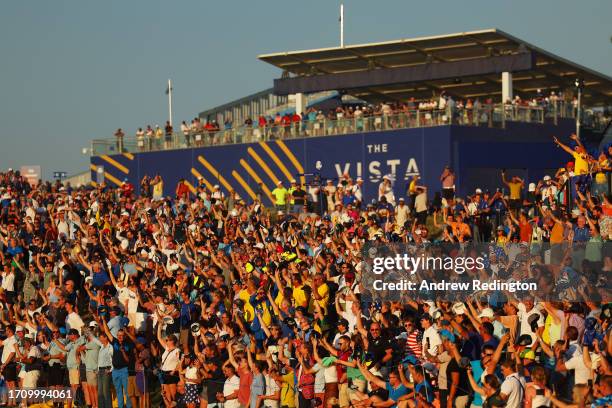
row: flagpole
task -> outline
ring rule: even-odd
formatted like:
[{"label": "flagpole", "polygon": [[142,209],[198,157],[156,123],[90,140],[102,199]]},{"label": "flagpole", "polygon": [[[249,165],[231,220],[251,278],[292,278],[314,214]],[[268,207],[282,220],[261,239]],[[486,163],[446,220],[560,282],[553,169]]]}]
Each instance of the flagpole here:
[{"label": "flagpole", "polygon": [[172,93],[173,89],[172,88],[172,84],[170,79],[168,79],[168,100],[169,118],[169,122],[172,127],[173,122],[172,107]]},{"label": "flagpole", "polygon": [[344,48],[344,6],[342,2],[340,5],[340,47]]}]

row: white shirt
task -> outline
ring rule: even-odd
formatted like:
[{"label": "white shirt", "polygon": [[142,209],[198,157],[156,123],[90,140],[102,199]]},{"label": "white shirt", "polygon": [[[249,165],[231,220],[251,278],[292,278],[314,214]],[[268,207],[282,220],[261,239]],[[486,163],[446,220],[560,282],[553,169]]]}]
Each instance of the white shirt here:
[{"label": "white shirt", "polygon": [[1,363],[4,364],[6,363],[8,359],[10,354],[15,352],[14,345],[17,344],[17,337],[14,335],[9,338],[5,339],[3,342],[3,349],[1,359]]},{"label": "white shirt", "polygon": [[28,353],[27,357],[32,358],[30,357],[38,358],[42,357],[42,355],[41,351],[38,346],[31,346],[31,347]]},{"label": "white shirt", "polygon": [[3,273],[2,276],[2,282],[1,287],[6,291],[10,292],[14,292],[14,286],[15,274],[13,273]]},{"label": "white shirt", "polygon": [[564,363],[565,367],[569,370],[574,370],[575,382],[576,385],[581,384],[587,384],[589,379],[591,378],[589,370],[584,363],[582,350],[579,344],[575,341],[571,341],[569,345],[569,350],[565,354],[564,359]]},{"label": "white shirt", "polygon": [[505,379],[501,386],[501,394],[508,396],[506,404],[506,408],[518,408],[522,406],[522,402],[524,394],[525,386],[525,382],[524,377],[519,376],[516,372],[505,378]]},{"label": "white shirt", "polygon": [[422,212],[427,211],[427,194],[424,192],[418,194],[415,198],[415,208],[416,212]]},{"label": "white shirt", "polygon": [[[275,380],[268,375],[264,375],[266,387],[264,395],[274,395],[280,388]],[[279,400],[268,399],[264,399],[264,406],[270,408],[278,408]]]},{"label": "white shirt", "polygon": [[191,384],[197,384],[198,375],[198,371],[197,367],[191,366],[189,366],[189,367],[185,369],[184,376],[185,374],[186,383]]},{"label": "white shirt", "polygon": [[66,330],[75,329],[81,334],[81,330],[84,325],[85,325],[83,321],[79,315],[75,312],[71,312],[66,318]]},{"label": "white shirt", "polygon": [[535,305],[530,311],[527,311],[525,306],[522,302],[518,304],[518,315],[520,322],[520,331],[519,335],[529,334],[532,339],[532,342],[536,340],[536,336],[534,332],[533,332],[529,323],[529,318],[534,315],[537,315],[538,317],[537,323],[538,327],[542,327],[544,324],[543,318],[538,309]]},{"label": "white shirt", "polygon": [[162,361],[161,370],[165,372],[172,371],[176,370],[180,360],[180,349],[176,348],[170,351],[166,348],[162,356]]},{"label": "white shirt", "polygon": [[[428,350],[428,353],[434,356],[438,354],[441,350],[440,351],[440,346],[442,343],[440,336],[435,326],[431,326],[425,330],[423,334],[422,343],[422,350]],[[427,349],[427,341],[429,338],[429,348]]]},{"label": "white shirt", "polygon": [[[238,376],[234,375],[225,381],[223,389],[223,393],[224,397],[226,397],[232,394],[239,389],[240,380]],[[226,408],[239,408],[240,404],[237,398],[225,401],[224,406]]]}]

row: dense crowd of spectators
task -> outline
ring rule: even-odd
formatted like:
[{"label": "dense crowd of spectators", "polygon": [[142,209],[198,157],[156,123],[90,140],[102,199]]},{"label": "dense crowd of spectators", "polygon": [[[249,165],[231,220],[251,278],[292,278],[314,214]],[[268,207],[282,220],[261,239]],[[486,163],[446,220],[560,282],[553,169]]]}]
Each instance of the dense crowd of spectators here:
[{"label": "dense crowd of spectators", "polygon": [[[6,388],[71,387],[76,398],[70,404],[106,408],[116,399],[119,407],[148,407],[153,406],[249,408],[424,407],[602,407],[612,405],[612,340],[610,336],[611,308],[605,295],[610,285],[612,254],[607,245],[612,235],[612,211],[607,180],[612,148],[593,157],[573,135],[574,148],[554,140],[572,159],[555,174],[532,182],[500,173],[500,186],[509,192],[479,190],[466,197],[455,196],[455,175],[450,168],[441,169],[440,186],[424,186],[416,176],[399,195],[391,176],[382,179],[376,202],[363,203],[363,181],[346,174],[338,181],[300,186],[294,179],[287,188],[281,183],[272,191],[273,206],[244,201],[234,192],[198,185],[195,195],[181,182],[171,192],[160,176],[145,177],[138,187],[126,182],[120,188],[104,185],[82,188],[46,183],[30,186],[17,171],[0,173],[0,256],[2,263],[0,299],[2,404],[7,402]],[[579,296],[551,301],[530,293],[492,293],[453,302],[442,299],[373,302],[363,282],[367,260],[362,248],[372,242],[379,244],[398,242],[421,244],[487,242],[495,249],[479,273],[483,279],[508,276],[525,280],[535,268],[552,268],[556,280],[563,279]],[[539,251],[539,244],[561,245],[561,262],[552,266]],[[508,243],[518,243],[542,256],[528,263]],[[577,249],[572,255],[565,251],[570,242]]]}]

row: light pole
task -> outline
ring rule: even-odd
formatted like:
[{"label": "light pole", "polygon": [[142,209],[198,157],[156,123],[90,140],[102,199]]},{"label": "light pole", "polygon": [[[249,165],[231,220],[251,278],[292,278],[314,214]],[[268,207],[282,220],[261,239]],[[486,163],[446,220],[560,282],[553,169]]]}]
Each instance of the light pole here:
[{"label": "light pole", "polygon": [[577,90],[577,98],[576,121],[576,135],[580,138],[581,119],[582,109],[581,104],[582,92],[584,85],[584,80],[580,78],[576,78],[574,84]]}]

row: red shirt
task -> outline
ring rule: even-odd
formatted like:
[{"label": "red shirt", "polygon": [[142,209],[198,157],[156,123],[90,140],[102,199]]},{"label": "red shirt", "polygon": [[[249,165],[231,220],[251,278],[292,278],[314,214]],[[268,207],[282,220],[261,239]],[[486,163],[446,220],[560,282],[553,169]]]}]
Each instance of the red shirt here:
[{"label": "red shirt", "polygon": [[520,241],[529,243],[531,241],[532,235],[532,226],[528,223],[530,222],[524,222],[526,223],[521,223],[519,224],[520,236]]}]

